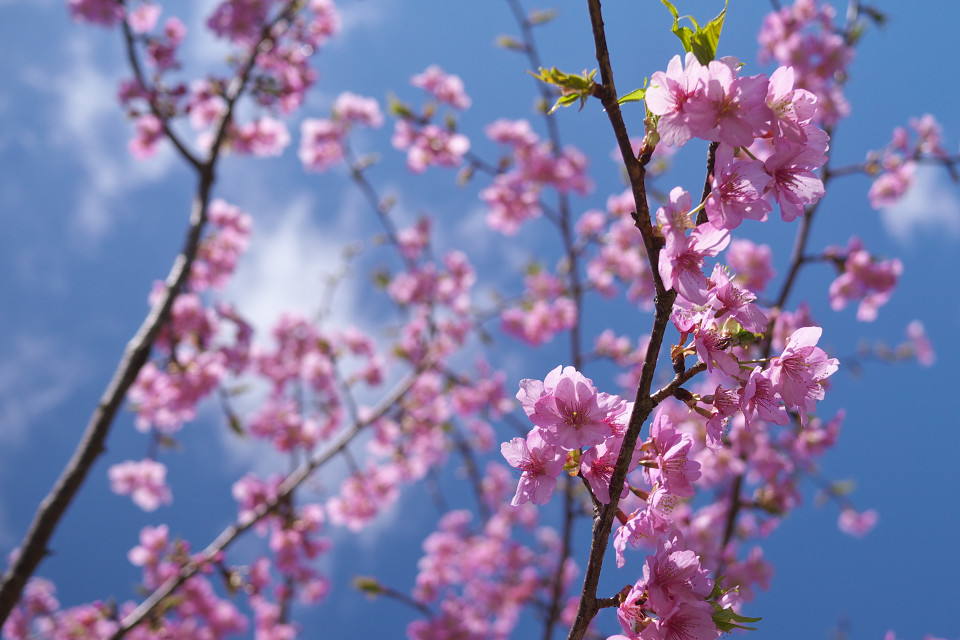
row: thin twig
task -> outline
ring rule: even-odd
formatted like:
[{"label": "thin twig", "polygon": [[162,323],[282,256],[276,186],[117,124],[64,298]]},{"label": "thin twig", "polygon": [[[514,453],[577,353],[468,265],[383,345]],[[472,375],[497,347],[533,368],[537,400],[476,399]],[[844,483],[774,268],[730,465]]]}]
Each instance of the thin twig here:
[{"label": "thin twig", "polygon": [[294,490],[309,478],[314,471],[343,450],[365,427],[381,417],[408,392],[420,372],[419,368],[405,376],[362,421],[358,421],[340,433],[328,446],[305,462],[296,470],[285,478],[278,488],[276,497],[256,508],[251,516],[228,526],[199,555],[181,567],[178,573],[167,580],[144,600],[136,609],[124,617],[116,632],[111,636],[111,640],[118,640],[149,617],[155,609],[159,606],[184,583],[204,567],[217,558],[243,533],[272,512],[281,504],[290,497]]}]

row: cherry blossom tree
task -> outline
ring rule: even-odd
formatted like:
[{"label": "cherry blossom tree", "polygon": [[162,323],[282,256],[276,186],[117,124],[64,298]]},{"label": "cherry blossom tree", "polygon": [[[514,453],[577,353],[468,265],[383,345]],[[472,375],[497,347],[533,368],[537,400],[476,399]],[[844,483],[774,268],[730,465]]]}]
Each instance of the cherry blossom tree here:
[{"label": "cherry blossom tree", "polygon": [[[871,358],[932,364],[935,353],[918,319],[898,349],[867,349],[848,359],[838,352],[797,288],[807,266],[826,263],[836,274],[815,284],[835,311],[856,304],[856,322],[878,320],[904,268],[900,260],[873,254],[857,236],[816,244],[810,231],[823,219],[833,184],[855,174],[873,180],[863,199],[878,208],[903,196],[919,163],[937,163],[953,173],[960,157],[947,152],[936,119],[926,114],[893,133],[892,141],[855,166],[831,163],[834,139],[851,112],[844,90],[857,46],[883,14],[852,0],[844,17],[814,0],[774,6],[758,34],[759,50],[722,39],[726,10],[718,5],[708,20],[683,18],[669,1],[656,10],[679,40],[658,67],[637,72],[610,54],[605,23],[620,8],[586,0],[578,7],[592,35],[595,70],[567,74],[539,54],[555,13],[505,0],[515,22],[501,42],[536,79],[537,111],[530,119],[499,118],[474,131],[461,123],[472,105],[491,96],[471,95],[459,75],[434,64],[374,97],[326,86],[336,96],[323,114],[308,99],[324,85],[312,63],[342,26],[334,0],[222,0],[207,17],[208,34],[188,34],[183,21],[152,0],[68,0],[67,9],[76,21],[118,32],[130,71],[119,89],[120,110],[131,119],[130,155],[146,162],[167,146],[196,179],[183,246],[166,278],[147,293],[151,309],[120,360],[70,460],[11,555],[0,586],[3,638],[294,638],[301,632],[297,612],[348,588],[411,609],[417,618],[404,629],[409,639],[508,638],[526,619],[543,638],[709,639],[762,624],[754,593],[772,586],[762,541],[802,502],[805,478],[834,487],[817,466],[857,404],[831,416],[819,411],[839,371]],[[236,520],[209,540],[187,541],[168,524],[145,526],[125,558],[142,573],[138,598],[61,606],[43,568],[62,518],[90,473],[107,474],[112,491],[149,513],[177,504],[164,461],[203,406],[214,407],[223,425],[287,465],[268,476],[249,469],[232,483]],[[315,318],[285,312],[266,334],[223,295],[256,234],[256,212],[220,196],[226,155],[272,161],[294,145],[304,173],[342,176],[366,203],[376,242],[347,246]],[[556,246],[507,279],[443,235],[445,211],[410,220],[384,186],[380,155],[397,154],[426,194],[439,181],[459,184],[484,211],[485,233],[505,244],[533,225]],[[437,491],[438,521],[424,541],[410,588],[370,575],[342,584],[322,572],[323,559],[339,552],[332,531],[366,532],[415,485]],[[572,106],[603,119],[624,181],[620,193],[596,193],[588,155],[564,140],[556,112]],[[336,289],[359,278],[378,323],[374,329],[332,321]],[[144,458],[97,465],[125,406],[145,440]],[[188,74],[183,43],[190,37],[218,38],[229,49],[226,70]],[[841,531],[863,536],[878,518],[835,489]],[[789,257],[743,235],[761,225],[777,225],[796,237]],[[693,184],[673,173],[690,148],[702,150],[706,167]],[[522,358],[527,377],[512,380],[494,366],[506,353]],[[457,501],[446,501],[439,475],[459,468]],[[365,147],[389,120],[391,149]],[[236,551],[241,538],[262,539],[254,556]],[[613,315],[636,328],[629,336],[616,333]],[[336,481],[315,482],[328,469],[343,469]]]}]

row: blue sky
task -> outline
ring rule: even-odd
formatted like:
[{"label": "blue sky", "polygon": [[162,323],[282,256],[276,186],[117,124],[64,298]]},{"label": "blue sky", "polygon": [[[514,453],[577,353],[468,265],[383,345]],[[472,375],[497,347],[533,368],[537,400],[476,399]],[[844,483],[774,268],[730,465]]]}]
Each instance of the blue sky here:
[{"label": "blue sky", "polygon": [[[0,316],[0,553],[16,546],[35,508],[69,455],[127,340],[146,313],[146,295],[154,279],[163,278],[180,243],[194,180],[168,149],[147,163],[133,163],[125,147],[131,129],[114,100],[116,81],[125,74],[119,34],[71,23],[63,2],[0,0],[0,119],[0,261],[3,310]],[[815,508],[809,484],[806,502],[764,545],[777,570],[772,586],[749,609],[764,619],[754,638],[825,638],[843,620],[856,640],[876,639],[891,627],[903,638],[960,636],[952,604],[960,594],[956,543],[960,514],[955,467],[960,434],[954,408],[957,348],[960,189],[936,169],[920,171],[915,187],[898,207],[877,213],[866,202],[866,178],[840,180],[823,205],[812,245],[843,244],[856,233],[874,253],[902,258],[905,269],[898,291],[874,324],[856,323],[854,308],[832,313],[826,302],[828,267],[814,265],[804,272],[799,295],[810,298],[833,356],[854,353],[860,340],[900,343],[907,322],[921,318],[939,353],[936,366],[868,364],[860,378],[841,368],[823,415],[845,406],[849,414],[839,444],[823,463],[828,477],[856,479],[855,503],[880,511],[880,525],[862,540],[838,532],[836,507]],[[481,129],[496,117],[529,118],[536,90],[523,57],[492,46],[499,33],[516,33],[506,2],[343,0],[345,30],[316,60],[322,78],[305,109],[287,123],[295,133],[300,116],[325,116],[334,97],[345,89],[384,100],[389,91],[410,102],[420,98],[407,79],[433,62],[462,77],[474,103],[460,121],[480,155],[495,156]],[[147,445],[127,412],[118,419],[107,449],[53,541],[56,552],[38,572],[53,579],[66,606],[110,596],[128,599],[139,574],[124,559],[142,526],[168,520],[178,533],[202,546],[235,517],[228,486],[250,466],[262,471],[282,463],[230,438],[211,403],[183,434],[183,451],[163,457],[170,469],[175,504],[149,515],[107,491],[106,468],[122,459],[142,457]],[[376,220],[341,172],[320,176],[303,174],[293,147],[277,160],[227,159],[216,192],[255,215],[254,241],[227,295],[262,328],[284,309],[314,310],[322,291],[321,276],[335,268],[340,244],[377,233]],[[924,13],[903,3],[877,3],[891,18],[884,30],[869,29],[851,71],[848,95],[854,111],[832,141],[835,164],[853,163],[888,142],[892,128],[928,111],[939,117],[950,152],[960,144],[960,80],[950,28],[960,20],[960,4],[944,1],[923,3]],[[327,562],[338,595],[302,619],[307,638],[334,619],[347,637],[399,637],[411,614],[393,602],[369,604],[345,587],[351,575],[378,573],[398,588],[410,587],[422,539],[436,519],[422,489],[415,489],[360,538],[332,531],[343,551]],[[458,189],[449,174],[436,169],[416,178],[405,173],[402,157],[389,149],[390,125],[356,139],[355,145],[385,154],[373,176],[382,190],[399,195],[398,215],[409,224],[421,211],[439,215],[438,244],[465,249],[493,286],[500,286],[534,254],[557,246],[540,222],[506,242],[482,231],[483,209],[474,189]],[[619,91],[638,86],[679,51],[664,8],[652,2],[608,3],[607,25]],[[573,203],[582,212],[623,189],[609,153],[615,144],[598,104],[583,109],[558,112],[564,140],[587,151],[597,190]],[[596,67],[584,3],[565,2],[556,21],[536,31],[545,64],[572,71]],[[755,70],[755,38],[764,2],[732,4],[719,52],[739,56]],[[213,2],[183,3],[190,71],[218,65],[223,51],[198,28]],[[512,380],[541,376],[562,359],[562,344],[539,353],[512,348],[496,362]],[[361,275],[338,291],[335,319],[370,328],[368,280]],[[796,226],[749,227],[748,236],[773,244],[782,275]],[[696,185],[702,162],[697,158],[672,178]],[[699,18],[715,14],[721,3],[702,1],[692,4]],[[618,327],[624,333],[649,324],[639,315]],[[580,536],[581,564],[586,550],[586,531]],[[639,108],[628,122],[639,132]],[[237,553],[256,549],[251,539]],[[378,544],[387,535],[389,552]]]}]

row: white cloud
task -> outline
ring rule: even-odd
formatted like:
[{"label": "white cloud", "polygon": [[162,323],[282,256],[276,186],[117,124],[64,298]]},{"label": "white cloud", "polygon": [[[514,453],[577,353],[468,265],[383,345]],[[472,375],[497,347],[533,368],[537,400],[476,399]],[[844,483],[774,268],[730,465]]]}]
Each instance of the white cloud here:
[{"label": "white cloud", "polygon": [[[254,327],[257,342],[262,343],[269,340],[269,332],[282,313],[294,312],[313,320],[327,295],[327,278],[341,268],[344,238],[332,223],[329,228],[318,225],[317,205],[312,195],[305,193],[296,197],[271,220],[256,215],[250,250],[242,258],[238,269],[225,292],[225,296]],[[262,476],[286,469],[285,457],[277,454],[268,443],[238,438],[226,429],[221,429],[221,443],[226,455],[226,467],[230,473],[246,467]],[[356,292],[349,277],[337,285],[331,316],[324,319],[324,328],[336,327],[348,324],[355,308]],[[267,395],[267,386],[258,384],[236,400],[236,410],[242,415],[249,415]],[[246,183],[246,196],[241,201],[257,203],[265,197],[255,180]],[[347,219],[345,214],[356,207],[348,198],[336,217],[328,218],[333,221]]]},{"label": "white cloud", "polygon": [[933,233],[953,237],[960,235],[960,187],[950,182],[943,168],[923,165],[916,170],[914,183],[901,200],[894,205],[883,209],[881,215],[885,227],[890,234],[905,243],[909,243],[918,232]]},{"label": "white cloud", "polygon": [[12,351],[0,358],[0,442],[7,446],[20,444],[29,427],[40,418],[62,404],[80,381],[82,359],[78,354],[52,338],[21,335],[16,337]]},{"label": "white cloud", "polygon": [[364,0],[338,3],[337,7],[341,17],[341,30],[332,43],[335,47],[350,38],[355,30],[373,30],[388,24],[394,17],[397,6],[393,0],[383,1],[375,3]]},{"label": "white cloud", "polygon": [[144,184],[157,181],[166,176],[176,161],[174,151],[167,145],[161,144],[156,157],[144,162],[134,162],[126,148],[126,141],[132,133],[116,97],[120,73],[108,73],[97,64],[90,41],[74,36],[63,45],[72,64],[67,70],[51,78],[36,68],[25,70],[24,81],[43,91],[49,91],[57,101],[55,111],[51,114],[50,145],[68,149],[82,168],[84,176],[72,222],[84,242],[95,242],[110,229],[124,196]]},{"label": "white cloud", "polygon": [[[250,251],[242,258],[239,268],[226,291],[227,297],[260,333],[267,333],[282,312],[296,312],[310,318],[315,316],[326,296],[328,277],[339,270],[343,262],[343,240],[335,230],[322,228],[313,221],[316,210],[313,195],[303,194],[292,201],[274,221],[265,221],[258,217],[254,228]],[[330,321],[335,325],[344,323],[354,307],[355,295],[348,279],[338,285]],[[344,211],[332,219],[345,219]]]}]

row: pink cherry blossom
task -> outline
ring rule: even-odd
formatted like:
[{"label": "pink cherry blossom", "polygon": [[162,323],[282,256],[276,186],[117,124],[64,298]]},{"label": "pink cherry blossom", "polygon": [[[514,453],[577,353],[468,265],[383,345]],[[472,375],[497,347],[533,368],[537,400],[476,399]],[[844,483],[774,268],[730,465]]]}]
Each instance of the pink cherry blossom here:
[{"label": "pink cherry blossom", "polygon": [[662,406],[655,415],[650,432],[656,455],[657,468],[649,470],[651,481],[662,485],[666,491],[681,497],[690,497],[694,495],[693,482],[700,477],[700,463],[689,458],[693,442],[693,436],[675,429]]},{"label": "pink cherry blossom", "polygon": [[76,20],[81,20],[106,27],[111,27],[122,21],[124,15],[123,6],[114,0],[68,0],[68,9],[72,17]]},{"label": "pink cherry blossom", "polygon": [[164,138],[162,123],[157,117],[152,114],[148,113],[137,118],[136,125],[136,132],[135,136],[128,144],[129,150],[134,157],[139,160],[143,160],[151,157],[156,154],[158,143]]},{"label": "pink cherry blossom", "polygon": [[776,69],[769,79],[767,102],[773,115],[772,122],[773,134],[775,138],[784,138],[796,143],[806,142],[807,135],[804,126],[815,120],[817,115],[816,95],[804,89],[795,88],[795,69],[791,66],[781,66]]},{"label": "pink cherry blossom", "polygon": [[[601,443],[586,450],[581,457],[580,471],[582,475],[589,483],[595,497],[603,504],[610,504],[610,483],[622,445],[622,437],[612,436]],[[636,449],[628,466],[628,472],[632,470],[637,466],[641,453]],[[625,480],[621,498],[625,496],[628,491],[628,484]]]},{"label": "pink cherry blossom", "polygon": [[707,300],[706,290],[707,282],[703,269],[705,257],[714,256],[725,248],[729,242],[730,235],[728,230],[718,228],[709,223],[696,227],[688,238],[671,234],[667,236],[665,248],[660,252],[658,266],[665,289],[674,289],[684,298],[694,304],[705,304]]},{"label": "pink cherry blossom", "polygon": [[862,512],[858,512],[851,508],[846,508],[841,511],[838,522],[840,530],[850,535],[857,537],[862,537],[871,531],[875,526],[878,519],[877,511],[870,509]]},{"label": "pink cherry blossom", "polygon": [[814,172],[824,163],[822,157],[818,152],[810,150],[803,146],[782,142],[776,146],[774,153],[764,162],[764,170],[773,178],[768,189],[780,205],[782,219],[787,222],[791,222],[804,213],[804,206],[818,201],[825,193],[822,181]]},{"label": "pink cherry blossom", "polygon": [[561,371],[555,368],[544,381],[544,394],[534,403],[534,412],[530,417],[531,421],[539,427],[545,440],[556,443],[563,449],[570,450],[598,445],[611,435],[611,429],[607,421],[608,411],[622,407],[620,398],[598,393],[592,382],[572,367],[567,367]]},{"label": "pink cherry blossom", "polygon": [[932,344],[927,335],[923,324],[918,320],[913,320],[907,327],[907,333],[915,356],[920,364],[927,367],[931,366],[935,363],[936,357]]},{"label": "pink cherry blossom", "polygon": [[836,372],[840,362],[834,358],[827,358],[826,352],[815,346],[822,334],[822,327],[806,327],[797,330],[791,335],[781,356],[773,359],[770,370],[770,381],[788,407],[796,408],[800,416],[801,424],[806,425],[808,412],[813,410],[816,400],[822,399],[825,395],[823,384],[827,377]]},{"label": "pink cherry blossom", "polygon": [[430,166],[455,167],[461,165],[464,155],[470,150],[470,140],[462,134],[455,133],[434,124],[428,124],[422,127],[414,126],[409,120],[397,120],[392,140],[394,148],[407,152],[407,168],[414,173],[422,173]]},{"label": "pink cherry blossom", "polygon": [[782,426],[789,423],[789,418],[771,381],[761,367],[756,367],[750,374],[741,390],[740,403],[748,430],[753,421],[758,417],[763,420],[767,420]]},{"label": "pink cherry blossom", "polygon": [[[692,207],[692,198],[690,193],[678,186],[673,188],[670,192],[667,205],[658,209],[656,215],[656,219],[665,238],[673,237],[676,242],[695,226],[690,216],[690,211]],[[633,196],[630,192],[630,202],[633,203]]]},{"label": "pink cherry blossom", "polygon": [[143,34],[152,31],[156,25],[163,8],[157,4],[142,4],[129,13],[128,19],[131,29],[136,33]]},{"label": "pink cherry blossom", "polygon": [[556,445],[548,444],[535,429],[529,433],[526,439],[516,438],[501,445],[501,453],[511,466],[523,472],[512,504],[516,506],[528,501],[543,505],[549,501],[565,461],[565,455]]},{"label": "pink cherry blossom", "polygon": [[703,87],[700,93],[689,100],[685,106],[686,120],[693,136],[724,143],[734,147],[751,145],[756,137],[760,136],[769,125],[772,113],[766,103],[767,87],[768,82],[766,76],[761,75],[745,77],[738,76],[734,66],[737,61],[713,60],[708,63],[702,76]]},{"label": "pink cherry blossom", "polygon": [[410,81],[413,86],[421,88],[434,95],[437,100],[450,105],[459,110],[466,110],[471,104],[471,100],[465,91],[463,82],[459,76],[447,74],[439,67],[431,64],[423,73],[413,76]]},{"label": "pink cherry blossom", "polygon": [[339,95],[333,104],[332,113],[335,119],[347,123],[354,123],[373,128],[379,128],[383,123],[383,117],[379,105],[375,99],[360,96],[350,92],[344,92]]},{"label": "pink cherry blossom", "polygon": [[166,466],[154,460],[145,459],[138,462],[130,460],[111,466],[108,473],[111,484],[111,490],[118,495],[130,495],[134,502],[145,511],[154,511],[162,504],[170,504],[172,500],[172,495],[166,483]]},{"label": "pink cherry blossom", "polygon": [[892,295],[903,269],[901,261],[897,259],[878,261],[865,249],[858,238],[852,237],[848,244],[845,257],[841,254],[843,250],[833,247],[825,252],[843,259],[842,273],[830,284],[829,295],[831,307],[835,310],[842,310],[850,301],[860,300],[857,315],[857,320],[870,322],[876,319],[879,307],[885,304]]},{"label": "pink cherry blossom", "polygon": [[679,531],[674,529],[668,536],[660,539],[656,554],[648,557],[643,569],[644,579],[648,592],[649,600],[653,610],[662,616],[671,610],[675,604],[682,602],[702,602],[711,592],[713,584],[708,571],[702,568],[696,552],[687,548]]},{"label": "pink cherry blossom", "polygon": [[678,147],[686,143],[693,135],[688,121],[687,104],[702,91],[706,73],[705,69],[692,53],[687,53],[684,61],[678,56],[674,56],[669,63],[666,72],[657,71],[651,77],[650,84],[645,93],[645,105],[652,113],[659,116],[657,131],[661,139],[666,145]]},{"label": "pink cherry blossom", "polygon": [[662,614],[658,619],[654,619],[639,635],[640,640],[712,640],[720,636],[720,632],[713,621],[713,607],[705,601],[684,601],[674,604],[672,608]]},{"label": "pink cherry blossom", "polygon": [[721,334],[717,326],[711,324],[697,328],[694,337],[694,345],[700,361],[707,365],[707,370],[712,371],[715,366],[728,375],[735,376],[741,372],[737,359],[727,351],[730,345],[729,337]]},{"label": "pink cherry blossom", "polygon": [[239,153],[247,153],[260,157],[266,157],[279,156],[290,143],[290,136],[285,124],[281,121],[268,117],[262,117],[243,125],[232,132],[231,145],[233,150]]},{"label": "pink cherry blossom", "polygon": [[716,166],[711,192],[705,203],[708,218],[715,227],[733,229],[739,226],[744,219],[765,220],[767,213],[773,208],[762,197],[771,179],[765,172],[762,162],[744,157],[735,158],[731,147],[721,144],[716,153]]},{"label": "pink cherry blossom", "polygon": [[772,265],[773,256],[771,248],[767,245],[758,245],[746,239],[733,239],[730,244],[725,254],[726,261],[736,274],[734,280],[748,290],[757,293],[762,292],[775,275]]},{"label": "pink cherry blossom", "polygon": [[767,318],[754,303],[756,297],[751,292],[741,288],[732,281],[722,265],[716,264],[710,279],[713,286],[709,289],[710,295],[708,303],[715,311],[715,318],[718,322],[728,313],[742,325],[744,329],[759,334],[766,330]]},{"label": "pink cherry blossom", "polygon": [[307,118],[301,124],[301,140],[298,156],[306,170],[322,173],[341,160],[344,156],[343,140],[346,133],[342,125],[330,120],[322,120]]}]

